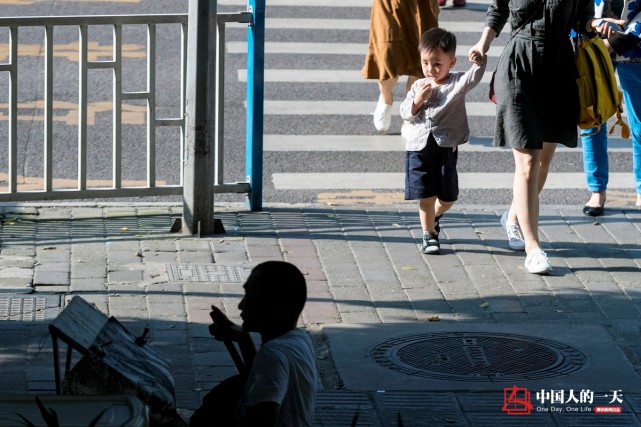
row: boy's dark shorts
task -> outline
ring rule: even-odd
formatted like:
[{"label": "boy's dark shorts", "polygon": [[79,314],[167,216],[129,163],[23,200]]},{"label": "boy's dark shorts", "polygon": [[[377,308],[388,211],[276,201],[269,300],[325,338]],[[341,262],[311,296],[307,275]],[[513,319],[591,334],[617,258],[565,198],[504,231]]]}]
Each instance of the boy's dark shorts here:
[{"label": "boy's dark shorts", "polygon": [[456,168],[458,155],[458,149],[454,150],[450,147],[439,147],[432,135],[430,135],[426,146],[420,151],[406,151],[405,200],[416,200],[436,196],[444,202],[453,202],[457,200],[459,191],[458,184],[458,177]]}]

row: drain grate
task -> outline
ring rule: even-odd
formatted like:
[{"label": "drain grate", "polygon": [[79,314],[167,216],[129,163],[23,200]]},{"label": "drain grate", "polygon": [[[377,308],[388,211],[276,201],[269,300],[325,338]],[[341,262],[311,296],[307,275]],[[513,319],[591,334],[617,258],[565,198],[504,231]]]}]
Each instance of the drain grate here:
[{"label": "drain grate", "polygon": [[36,321],[56,318],[59,312],[61,303],[60,298],[34,297],[0,297],[0,321]]},{"label": "drain grate", "polygon": [[170,281],[208,282],[244,283],[248,277],[251,271],[249,268],[236,266],[206,265],[176,264],[166,264],[166,270]]},{"label": "drain grate", "polygon": [[387,368],[411,375],[442,380],[459,381],[487,382],[532,380],[567,375],[584,367],[588,358],[580,351],[562,343],[536,337],[506,334],[452,332],[446,333],[422,334],[391,339],[374,346],[368,351],[368,357],[376,363]]}]

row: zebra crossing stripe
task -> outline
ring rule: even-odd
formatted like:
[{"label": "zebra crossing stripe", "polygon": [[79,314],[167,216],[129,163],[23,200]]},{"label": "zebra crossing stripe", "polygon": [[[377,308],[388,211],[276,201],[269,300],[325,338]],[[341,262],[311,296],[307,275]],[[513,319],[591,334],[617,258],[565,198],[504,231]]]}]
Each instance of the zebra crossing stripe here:
[{"label": "zebra crossing stripe", "polygon": [[[264,152],[405,152],[405,141],[399,134],[379,135],[289,135],[267,134],[263,137]],[[458,147],[463,152],[476,152],[505,151],[510,149],[506,147],[492,147],[493,137],[470,136],[469,142]],[[608,152],[632,152],[630,141],[619,138],[609,137],[608,142]],[[570,152],[581,151],[582,147],[574,148],[568,148],[562,145],[558,145],[556,152],[566,151]]]},{"label": "zebra crossing stripe", "polygon": [[[299,18],[295,19],[287,18],[271,18],[267,17],[265,23],[266,30],[275,29],[289,29],[312,30],[358,30],[369,31],[370,22],[369,19],[321,19]],[[439,26],[449,31],[456,33],[482,33],[485,25],[482,21],[475,22],[455,21],[439,21]],[[248,24],[236,23],[228,23],[226,28],[246,28]],[[509,33],[510,30],[509,23],[503,31]]]},{"label": "zebra crossing stripe", "polygon": [[[267,0],[266,7],[280,6],[299,7],[303,6],[312,7],[355,7],[372,8],[372,0],[310,0],[303,3],[299,0]],[[485,11],[492,2],[491,0],[474,0],[474,2],[470,2],[463,9],[479,11]],[[218,0],[218,6],[247,6],[247,0]],[[444,8],[448,9],[452,6]],[[462,8],[455,8],[459,10]]]},{"label": "zebra crossing stripe", "polygon": [[[366,79],[361,75],[360,70],[327,70],[305,69],[266,69],[264,72],[264,81],[272,83],[363,83],[374,84],[375,81]],[[247,69],[239,69],[237,73],[238,81],[243,83],[247,82]],[[491,78],[491,72],[486,72],[481,81],[485,83],[489,83]]]},{"label": "zebra crossing stripe", "polygon": [[[346,7],[371,8],[372,4],[372,0],[307,0],[303,2],[299,0],[268,0],[266,3],[266,7],[280,6],[299,7],[303,6],[312,7]],[[491,4],[491,0],[474,0],[474,2],[467,5],[464,9],[473,10],[487,10],[488,5]],[[230,6],[247,6],[247,0],[218,0],[217,5]]]},{"label": "zebra crossing stripe", "polygon": [[[295,100],[277,101],[266,100],[264,103],[264,115],[371,115],[376,105],[374,101],[299,101]],[[495,105],[488,100],[487,102],[466,102],[466,108],[468,116],[478,116],[491,117],[495,116]],[[399,112],[400,102],[393,102],[392,111]]]},{"label": "zebra crossing stripe", "polygon": [[[311,115],[371,115],[376,105],[374,101],[313,101],[283,100],[275,101],[266,100],[264,103],[264,115],[296,115],[300,116]],[[465,102],[468,117],[478,116],[479,117],[495,117],[496,105],[489,101],[479,102]],[[399,112],[400,102],[393,102],[392,111]],[[623,117],[627,117],[627,113],[624,110]]]},{"label": "zebra crossing stripe", "polygon": [[[404,186],[404,173],[273,173],[272,178],[274,187],[278,190],[402,190]],[[512,189],[513,173],[459,173],[459,189]],[[550,173],[545,184],[545,189],[579,189],[586,190],[585,175],[581,173]],[[633,173],[610,173],[608,187],[613,188],[631,188],[634,184]]]},{"label": "zebra crossing stripe", "polygon": [[[365,55],[369,46],[365,43],[342,43],[320,42],[271,42],[267,41],[265,44],[265,54],[293,54],[316,55],[320,54],[337,55]],[[239,41],[228,41],[226,45],[227,52],[231,54],[247,54],[247,43]],[[487,53],[487,57],[498,57],[502,51],[503,46],[491,46]],[[462,45],[457,47],[457,53],[461,56],[465,56],[472,46]]]}]

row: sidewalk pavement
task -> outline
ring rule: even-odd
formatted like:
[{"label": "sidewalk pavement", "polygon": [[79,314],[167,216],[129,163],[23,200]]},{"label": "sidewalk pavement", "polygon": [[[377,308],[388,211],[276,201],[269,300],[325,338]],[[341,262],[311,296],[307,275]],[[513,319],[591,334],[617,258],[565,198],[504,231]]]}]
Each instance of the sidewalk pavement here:
[{"label": "sidewalk pavement", "polygon": [[[498,220],[505,207],[457,206],[441,219],[442,255],[428,256],[419,253],[420,227],[414,204],[387,206],[272,205],[255,214],[238,205],[216,206],[216,217],[222,220],[227,233],[199,238],[169,233],[173,219],[181,217],[181,207],[174,205],[3,205],[0,248],[0,350],[1,394],[55,393],[51,338],[46,327],[72,297],[81,296],[107,315],[116,317],[136,336],[148,325],[152,344],[171,359],[177,406],[188,411],[197,407],[203,394],[219,381],[236,372],[226,350],[208,334],[210,304],[217,304],[237,321],[242,284],[252,266],[267,260],[286,260],[298,266],[308,279],[308,300],[301,322],[315,342],[321,379],[316,414],[317,426],[348,426],[355,412],[360,412],[359,425],[396,425],[399,415],[405,426],[566,425],[641,425],[641,211],[630,208],[610,207],[600,219],[585,217],[578,206],[541,207],[541,238],[555,270],[550,276],[529,275],[523,267],[524,254],[510,251]],[[514,404],[513,412],[528,409],[522,400],[506,398],[503,391],[531,392],[529,417],[508,414],[504,402]],[[596,415],[596,407],[620,407],[621,414]]]}]

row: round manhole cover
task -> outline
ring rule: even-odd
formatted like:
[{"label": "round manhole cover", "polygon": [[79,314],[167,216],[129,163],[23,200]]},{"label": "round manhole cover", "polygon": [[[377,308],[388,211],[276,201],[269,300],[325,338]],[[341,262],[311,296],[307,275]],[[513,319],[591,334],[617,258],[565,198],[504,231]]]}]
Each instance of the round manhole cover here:
[{"label": "round manhole cover", "polygon": [[411,375],[450,381],[468,381],[484,382],[533,380],[567,375],[584,367],[587,359],[584,353],[572,347],[558,342],[535,337],[507,334],[452,332],[414,335],[391,339],[374,346],[368,351],[368,357],[381,366]]}]

